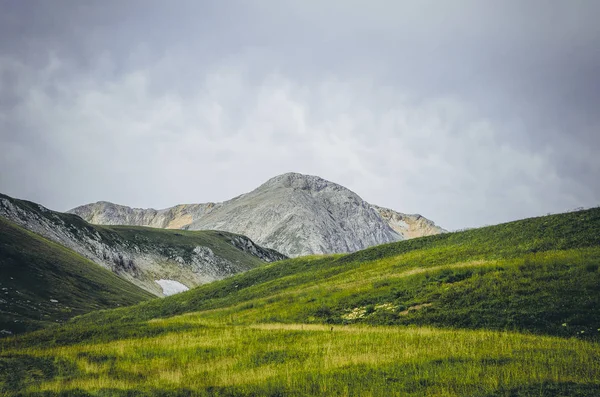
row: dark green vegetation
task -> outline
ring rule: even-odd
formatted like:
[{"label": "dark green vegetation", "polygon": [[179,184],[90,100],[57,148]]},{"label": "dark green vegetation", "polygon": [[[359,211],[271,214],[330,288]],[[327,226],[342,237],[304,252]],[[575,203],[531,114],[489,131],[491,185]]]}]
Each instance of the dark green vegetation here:
[{"label": "dark green vegetation", "polygon": [[107,270],[64,247],[28,231],[1,217],[0,218],[0,330],[16,333],[35,329],[59,322],[63,322],[74,316],[95,310],[130,305],[152,298],[151,294],[120,278]]},{"label": "dark green vegetation", "polygon": [[525,396],[598,395],[600,383],[600,208],[583,211],[523,220],[507,224],[383,245],[348,255],[299,258],[277,262],[164,299],[145,302],[135,306],[91,313],[74,319],[66,325],[0,341],[0,360],[39,360],[48,375],[13,389],[0,378],[7,393],[80,393],[84,395],[135,395],[136,391],[149,395],[356,395]]}]

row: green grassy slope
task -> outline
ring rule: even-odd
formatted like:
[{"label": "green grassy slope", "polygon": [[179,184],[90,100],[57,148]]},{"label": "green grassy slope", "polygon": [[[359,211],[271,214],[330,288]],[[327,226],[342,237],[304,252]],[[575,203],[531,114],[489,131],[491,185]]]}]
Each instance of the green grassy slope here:
[{"label": "green grassy slope", "polygon": [[22,369],[30,363],[37,371],[20,370],[13,378],[0,378],[5,390],[34,395],[41,392],[89,395],[127,395],[135,389],[149,395],[428,395],[459,396],[598,395],[600,385],[600,208],[531,219],[462,232],[433,236],[375,247],[349,255],[296,258],[271,264],[178,295],[125,308],[95,312],[77,318],[64,326],[0,341],[0,362]]},{"label": "green grassy slope", "polygon": [[29,232],[0,216],[0,329],[16,333],[35,329],[59,322],[63,322],[72,317],[95,310],[135,304],[149,299],[153,296],[72,251],[33,233]]}]

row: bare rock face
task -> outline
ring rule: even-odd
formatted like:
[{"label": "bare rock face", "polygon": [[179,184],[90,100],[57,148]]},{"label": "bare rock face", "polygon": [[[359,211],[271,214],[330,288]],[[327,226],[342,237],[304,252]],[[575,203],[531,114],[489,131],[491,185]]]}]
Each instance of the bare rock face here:
[{"label": "bare rock face", "polygon": [[371,207],[357,195],[344,187],[324,180],[318,177],[295,174],[285,174],[272,179],[253,191],[218,205],[215,209],[191,223],[188,228],[194,230],[206,229],[227,230],[253,236],[253,239],[270,248],[276,247],[288,256],[328,253],[351,252],[373,245],[401,240],[401,236],[392,230]]},{"label": "bare rock face", "polygon": [[221,203],[180,205],[162,210],[131,208],[104,202],[81,206],[69,211],[92,223],[132,225],[195,230],[221,230],[241,234],[249,237],[258,244],[278,251],[292,257],[303,255],[352,252],[375,245],[444,232],[431,221],[419,215],[408,215],[371,205],[363,200],[355,193],[344,187],[316,176],[288,173],[274,177],[253,191]]}]

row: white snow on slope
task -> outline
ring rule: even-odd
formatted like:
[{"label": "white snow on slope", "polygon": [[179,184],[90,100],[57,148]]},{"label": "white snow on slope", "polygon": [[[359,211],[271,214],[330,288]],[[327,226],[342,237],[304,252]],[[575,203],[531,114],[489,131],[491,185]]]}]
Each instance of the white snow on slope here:
[{"label": "white snow on slope", "polygon": [[177,281],[173,280],[163,279],[158,280],[154,281],[159,284],[163,290],[163,294],[167,296],[175,294],[189,290],[189,288],[183,284]]}]

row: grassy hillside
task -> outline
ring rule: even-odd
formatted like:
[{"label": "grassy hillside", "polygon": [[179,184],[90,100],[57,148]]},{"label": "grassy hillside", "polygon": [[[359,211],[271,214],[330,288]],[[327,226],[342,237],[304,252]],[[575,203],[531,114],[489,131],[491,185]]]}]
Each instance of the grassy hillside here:
[{"label": "grassy hillside", "polygon": [[72,317],[95,310],[130,305],[149,299],[153,296],[72,251],[33,233],[29,232],[0,216],[0,330],[4,330],[3,335],[32,330],[59,322],[63,322]]},{"label": "grassy hillside", "polygon": [[530,219],[489,227],[384,245],[348,255],[307,257],[273,263],[166,299],[145,302],[136,306],[92,313],[76,318],[65,326],[3,340],[0,357],[5,366],[22,369],[0,380],[8,395],[19,390],[34,395],[44,392],[89,395],[132,395],[134,389],[149,395],[360,395],[521,396],[598,395],[600,385],[600,209]]}]

